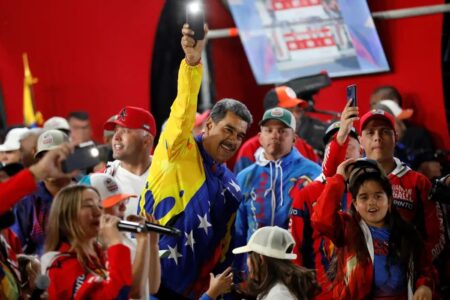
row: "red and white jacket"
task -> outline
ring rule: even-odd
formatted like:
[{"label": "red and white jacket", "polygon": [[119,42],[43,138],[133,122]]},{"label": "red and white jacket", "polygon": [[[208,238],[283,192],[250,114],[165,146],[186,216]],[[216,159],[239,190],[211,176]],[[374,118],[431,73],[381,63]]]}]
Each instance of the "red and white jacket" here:
[{"label": "red and white jacket", "polygon": [[[394,158],[396,164],[395,168],[388,176],[392,186],[394,199],[393,203],[404,220],[414,225],[421,234],[425,242],[427,252],[435,259],[443,249],[445,242],[443,220],[441,209],[434,201],[427,199],[431,190],[431,182],[423,175],[413,170],[398,159]],[[344,162],[349,138],[341,147],[337,142],[335,134],[324,157],[323,170],[324,177],[330,177],[334,175],[340,163]]]},{"label": "red and white jacket", "polygon": [[[333,299],[369,299],[373,285],[373,277],[374,247],[372,238],[367,224],[362,220],[358,222],[354,217],[346,213],[340,212],[340,200],[346,188],[344,177],[337,173],[335,176],[327,178],[327,182],[324,190],[319,198],[312,217],[312,223],[315,228],[333,242],[338,247],[342,249],[344,258],[341,264],[337,265],[338,279],[333,284]],[[408,299],[412,299],[413,292],[421,285],[425,285],[434,290],[436,274],[428,254],[423,252],[418,261],[413,265],[415,272],[414,282],[408,282]],[[354,238],[359,233],[358,226],[362,231],[367,247],[359,258],[356,254],[356,250],[354,246]]]},{"label": "red and white jacket", "polygon": [[62,244],[59,251],[48,252],[41,258],[42,270],[45,270],[50,279],[50,285],[48,289],[49,299],[72,299],[76,300],[81,299],[97,299],[101,300],[116,299],[129,299],[129,295],[131,287],[132,275],[130,252],[129,248],[122,244],[117,244],[108,248],[106,253],[101,250],[100,247],[96,247],[97,254],[100,259],[101,269],[90,264],[83,266],[78,259],[76,253],[72,252],[69,244]]},{"label": "red and white jacket", "polygon": [[440,208],[436,203],[428,198],[432,186],[430,181],[423,175],[411,169],[406,164],[395,158],[396,167],[388,176],[392,186],[393,194],[393,203],[404,220],[415,226],[417,230],[421,233],[424,240],[427,252],[431,254],[434,260],[443,249],[445,242],[442,213]]},{"label": "red and white jacket", "polygon": [[[332,298],[330,278],[326,275],[334,252],[334,246],[330,239],[320,233],[311,223],[311,217],[313,213],[319,197],[325,188],[325,178],[334,175],[340,163],[344,162],[349,139],[341,146],[337,143],[335,135],[325,154],[323,165],[323,174],[306,186],[302,179],[298,180],[292,189],[290,195],[293,200],[292,207],[290,214],[290,230],[296,244],[294,248],[293,252],[297,254],[297,258],[294,262],[298,265],[316,270],[316,277],[322,289],[321,293],[314,298],[317,300],[327,300]],[[341,205],[345,211],[349,209],[352,200],[350,193],[345,193],[341,200]]]}]

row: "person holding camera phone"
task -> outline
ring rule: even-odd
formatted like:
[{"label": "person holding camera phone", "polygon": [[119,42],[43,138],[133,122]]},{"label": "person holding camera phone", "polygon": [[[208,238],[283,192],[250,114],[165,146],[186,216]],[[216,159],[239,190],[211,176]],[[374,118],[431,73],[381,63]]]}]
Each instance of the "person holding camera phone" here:
[{"label": "person holding camera phone", "polygon": [[164,236],[160,237],[160,250],[169,250],[169,256],[161,260],[162,273],[161,288],[157,295],[158,299],[198,299],[207,289],[211,273],[222,273],[231,263],[231,251],[232,227],[242,195],[232,172],[224,165],[238,150],[252,121],[252,116],[245,105],[235,99],[222,99],[214,105],[206,122],[203,134],[194,137],[192,133],[197,107],[197,102],[202,76],[201,55],[205,41],[193,39],[194,33],[186,23],[182,30],[181,45],[185,54],[180,66],[178,78],[178,94],[171,107],[171,111],[166,127],[162,133],[155,151],[146,188],[141,195],[140,210],[154,215],[161,224],[175,227],[183,232],[181,237]]},{"label": "person holding camera phone", "polygon": [[40,161],[26,169],[21,170],[17,169],[11,173],[8,172],[9,178],[4,178],[0,185],[0,194],[2,201],[0,201],[0,227],[1,231],[0,238],[0,273],[3,274],[2,278],[8,278],[0,283],[0,299],[15,299],[26,296],[25,292],[21,286],[25,279],[18,273],[18,263],[16,255],[21,252],[20,245],[16,236],[8,227],[14,222],[14,213],[10,210],[21,198],[37,189],[37,182],[49,177],[57,177],[63,174],[61,167],[61,163],[70,153],[73,149],[71,145],[65,144],[50,151],[42,157]]},{"label": "person holding camera phone", "polygon": [[425,243],[425,248],[430,256],[435,259],[443,249],[445,241],[441,210],[436,204],[428,198],[432,186],[430,181],[423,175],[411,169],[403,162],[394,156],[395,145],[398,140],[395,124],[395,117],[389,113],[379,109],[374,109],[364,114],[360,120],[360,142],[367,158],[377,161],[381,166],[389,179],[393,190],[393,205],[404,219],[415,226],[417,230],[421,233]]},{"label": "person holding camera phone", "polygon": [[[45,178],[39,182],[37,191],[24,197],[14,208],[15,222],[11,228],[21,241],[24,253],[42,255],[46,228],[50,207],[54,196],[63,188],[72,182],[72,178],[71,174],[62,173],[54,177],[52,176]],[[41,159],[48,151],[56,148],[63,144],[68,142],[68,136],[60,130],[53,129],[44,132],[39,136],[37,144],[37,151],[35,155],[35,159]]]}]

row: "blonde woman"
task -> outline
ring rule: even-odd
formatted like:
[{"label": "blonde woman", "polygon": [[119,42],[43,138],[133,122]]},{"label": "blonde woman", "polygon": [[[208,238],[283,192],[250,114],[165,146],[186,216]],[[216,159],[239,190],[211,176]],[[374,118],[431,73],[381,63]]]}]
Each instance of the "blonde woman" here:
[{"label": "blonde woman", "polygon": [[[48,275],[50,279],[50,285],[48,291],[49,299],[128,299],[131,285],[131,266],[130,251],[122,242],[122,235],[117,229],[118,218],[110,215],[104,215],[99,194],[95,188],[80,185],[67,187],[60,191],[53,201],[50,212],[47,236],[45,247],[46,254],[42,258],[43,269]],[[98,236],[105,242],[105,251],[97,242]]]}]

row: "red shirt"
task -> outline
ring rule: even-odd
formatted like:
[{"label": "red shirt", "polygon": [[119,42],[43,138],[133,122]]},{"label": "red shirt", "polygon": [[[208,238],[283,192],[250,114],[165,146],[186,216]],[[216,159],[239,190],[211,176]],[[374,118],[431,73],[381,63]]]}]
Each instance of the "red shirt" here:
[{"label": "red shirt", "polygon": [[[132,271],[130,253],[129,248],[122,244],[114,245],[108,248],[106,253],[101,250],[97,246],[96,250],[100,260],[100,266],[95,266],[91,264],[85,267],[80,262],[74,252],[69,252],[70,244],[64,244],[60,247],[59,252],[49,252],[44,255],[42,259],[44,270],[45,268],[50,279],[50,285],[48,291],[49,299],[97,299],[101,300],[116,299],[129,299],[132,277]],[[106,261],[105,253],[108,256]]]}]

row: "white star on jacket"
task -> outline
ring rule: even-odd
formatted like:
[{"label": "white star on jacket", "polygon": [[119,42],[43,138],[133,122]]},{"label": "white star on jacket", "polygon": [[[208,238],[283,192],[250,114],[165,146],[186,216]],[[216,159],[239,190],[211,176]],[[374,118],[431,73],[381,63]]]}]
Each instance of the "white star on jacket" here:
[{"label": "white star on jacket", "polygon": [[178,258],[183,256],[178,252],[177,247],[177,246],[176,244],[174,248],[173,248],[169,246],[167,247],[170,249],[168,249],[170,253],[168,257],[169,258],[175,259],[174,260],[177,266],[178,264]]},{"label": "white star on jacket", "polygon": [[191,247],[192,251],[194,251],[194,244],[196,243],[193,236],[193,231],[191,230],[189,234],[186,232],[185,231],[185,236],[187,240],[186,241],[185,245],[187,245]]},{"label": "white star on jacket", "polygon": [[196,216],[199,218],[200,223],[198,227],[200,229],[204,229],[207,236],[208,234],[208,227],[212,227],[212,225],[208,222],[207,218],[207,214],[205,213],[204,217],[202,217],[199,215]]}]

